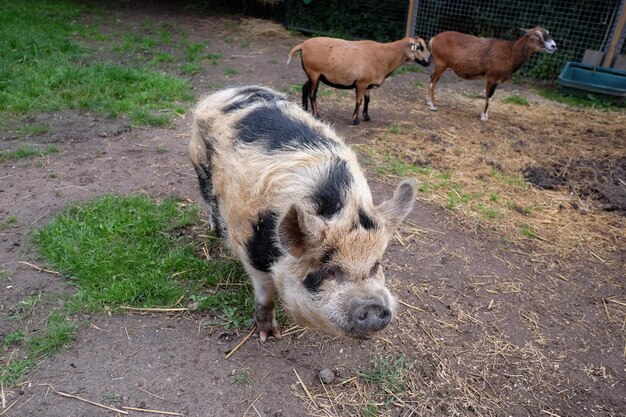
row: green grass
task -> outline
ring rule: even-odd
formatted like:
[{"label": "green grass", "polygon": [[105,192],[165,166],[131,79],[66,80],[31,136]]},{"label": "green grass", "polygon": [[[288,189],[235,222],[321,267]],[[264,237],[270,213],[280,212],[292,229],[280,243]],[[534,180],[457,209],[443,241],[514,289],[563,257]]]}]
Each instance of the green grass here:
[{"label": "green grass", "polygon": [[13,344],[20,343],[24,338],[24,331],[22,330],[16,330],[18,331],[14,331],[10,332],[3,338],[1,346],[3,348],[7,348]]},{"label": "green grass", "polygon": [[392,125],[389,129],[390,133],[394,134],[398,134],[402,132],[401,131],[400,127],[396,125]]},{"label": "green grass", "polygon": [[397,357],[389,357],[372,358],[369,369],[360,370],[356,372],[360,380],[379,387],[379,393],[382,397],[386,407],[394,401],[394,397],[388,393],[391,392],[398,396],[402,394],[407,388],[407,383],[411,366],[408,364],[403,356]]},{"label": "green grass", "polygon": [[238,70],[234,68],[226,68],[222,71],[224,75],[229,77],[234,76],[239,74]]},{"label": "green grass", "polygon": [[419,81],[415,81],[414,84],[415,87],[419,89],[424,89],[426,88],[426,84],[423,82]]},{"label": "green grass", "polygon": [[27,124],[17,127],[17,132],[21,137],[36,136],[44,134],[49,132],[52,130],[52,126],[47,123],[33,123],[31,124]]},{"label": "green grass", "polygon": [[[57,311],[53,311],[47,318],[45,329],[38,336],[25,337],[23,330],[14,331],[6,335],[0,348],[0,385],[11,386],[15,384],[42,359],[57,352],[72,340],[75,327],[66,316]],[[25,354],[19,354],[23,350]]]},{"label": "green grass", "polygon": [[564,94],[556,88],[541,87],[536,89],[537,93],[541,96],[545,98],[572,106],[598,108],[606,110],[612,110],[616,111],[623,110],[626,105],[626,102],[618,106],[615,101],[609,100],[604,100],[592,94],[589,94],[585,97],[580,97]]},{"label": "green grass", "polygon": [[59,152],[59,148],[54,145],[49,145],[42,149],[35,147],[31,145],[23,145],[13,150],[0,150],[0,164],[10,160],[14,161],[24,159],[35,157],[39,157],[44,156],[50,154],[54,154]]},{"label": "green grass", "polygon": [[240,369],[235,372],[230,379],[231,384],[241,386],[245,385],[249,385],[251,381],[250,372],[248,369]]},{"label": "green grass", "polygon": [[210,61],[211,65],[216,65],[220,62],[218,61],[223,58],[223,54],[218,52],[216,53],[209,53],[204,57]]},{"label": "green grass", "polygon": [[520,230],[522,235],[528,238],[536,238],[537,236],[536,234],[529,225],[525,224],[523,225],[522,225]]},{"label": "green grass", "polygon": [[401,66],[391,73],[390,76],[394,76],[401,75],[408,73],[420,73],[422,72],[422,68],[416,64],[406,64]]},{"label": "green grass", "polygon": [[[173,107],[193,99],[190,82],[144,67],[130,67],[95,61],[90,52],[80,42],[90,31],[78,21],[87,6],[71,1],[25,0],[17,2],[4,2],[0,20],[0,110],[0,119],[4,120],[33,113],[68,109],[89,111],[105,117],[128,116],[135,125],[153,124],[162,125],[172,121],[174,117]],[[145,38],[139,39],[132,38],[131,44],[153,48],[153,42]]]},{"label": "green grass", "polygon": [[504,184],[513,186],[525,189],[528,187],[528,183],[526,181],[523,176],[516,174],[510,174],[508,175],[501,172],[495,167],[492,166],[490,169],[490,176],[494,178],[498,181]]},{"label": "green grass", "polygon": [[[144,195],[120,196],[106,195],[90,202],[70,207],[33,234],[35,244],[50,266],[70,278],[78,291],[70,302],[72,311],[113,308],[123,305],[146,307],[171,307],[181,300],[196,303],[198,310],[216,309],[220,312],[215,324],[239,327],[249,325],[254,307],[254,298],[243,268],[236,259],[217,256],[210,261],[200,258],[196,245],[180,236],[200,220],[196,206],[183,205],[170,198],[160,203]],[[220,240],[212,239],[208,243],[217,244]],[[220,291],[213,289],[219,283]]]},{"label": "green grass", "polygon": [[503,101],[508,104],[514,104],[524,106],[529,106],[529,102],[527,98],[521,96],[513,95],[512,96],[506,97]]}]

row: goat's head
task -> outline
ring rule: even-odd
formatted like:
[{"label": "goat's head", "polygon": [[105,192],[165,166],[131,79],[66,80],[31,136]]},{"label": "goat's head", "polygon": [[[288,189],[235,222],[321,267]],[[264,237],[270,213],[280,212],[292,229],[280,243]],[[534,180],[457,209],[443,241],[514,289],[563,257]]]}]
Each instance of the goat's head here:
[{"label": "goat's head", "polygon": [[415,38],[409,37],[407,40],[407,49],[406,47],[407,60],[415,61],[423,66],[428,66],[431,61],[431,57],[430,52],[424,40],[419,37]]},{"label": "goat's head", "polygon": [[532,49],[536,51],[544,51],[549,53],[553,53],[557,50],[556,44],[547,30],[540,27],[536,27],[531,29],[523,29],[527,36],[529,40],[529,43]]}]

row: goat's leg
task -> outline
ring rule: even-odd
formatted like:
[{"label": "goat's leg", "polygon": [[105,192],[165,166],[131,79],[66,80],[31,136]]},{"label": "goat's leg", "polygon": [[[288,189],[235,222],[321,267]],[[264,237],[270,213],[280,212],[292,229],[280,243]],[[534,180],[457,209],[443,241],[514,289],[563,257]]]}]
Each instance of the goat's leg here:
[{"label": "goat's leg", "polygon": [[309,96],[312,83],[310,79],[302,85],[302,106],[305,111],[308,111],[308,108]]},{"label": "goat's leg", "polygon": [[369,121],[371,120],[368,113],[368,108],[370,100],[370,89],[366,89],[364,93],[364,100],[363,117],[364,121]]},{"label": "goat's leg", "polygon": [[498,84],[493,81],[489,80],[487,81],[486,90],[486,99],[484,111],[481,115],[481,121],[487,121],[488,119],[488,108],[490,101],[491,101],[496,89]]},{"label": "goat's leg", "polygon": [[359,110],[362,103],[364,99],[364,93],[366,89],[364,86],[359,86],[361,85],[357,84],[356,89],[356,102],[354,111],[352,117],[352,125],[356,125],[360,124],[359,115]]},{"label": "goat's leg", "polygon": [[429,87],[427,95],[427,105],[432,112],[438,110],[434,103],[435,99],[434,96],[434,92],[435,86],[438,81],[447,68],[447,67],[443,65],[439,65],[435,64],[435,71],[431,74]]},{"label": "goat's leg", "polygon": [[316,101],[316,97],[320,81],[319,77],[316,78],[311,80],[312,84],[310,89],[309,96],[311,103],[312,114],[315,118],[319,118],[318,109]]}]

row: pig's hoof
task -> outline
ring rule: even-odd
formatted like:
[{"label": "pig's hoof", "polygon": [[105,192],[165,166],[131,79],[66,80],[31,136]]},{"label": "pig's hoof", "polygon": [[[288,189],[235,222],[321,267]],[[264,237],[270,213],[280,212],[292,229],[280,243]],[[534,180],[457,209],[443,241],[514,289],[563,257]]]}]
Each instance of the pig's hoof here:
[{"label": "pig's hoof", "polygon": [[261,342],[264,343],[266,342],[268,337],[271,335],[277,339],[281,338],[281,335],[277,327],[273,326],[271,330],[267,331],[263,330],[259,331],[259,337]]}]

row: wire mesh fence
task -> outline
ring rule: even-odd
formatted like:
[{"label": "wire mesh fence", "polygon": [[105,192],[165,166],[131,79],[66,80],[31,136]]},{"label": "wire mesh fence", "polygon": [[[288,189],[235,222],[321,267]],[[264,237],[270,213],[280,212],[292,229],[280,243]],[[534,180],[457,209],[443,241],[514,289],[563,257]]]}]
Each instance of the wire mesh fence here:
[{"label": "wire mesh fence", "polygon": [[285,0],[285,23],[288,28],[313,33],[337,37],[359,39],[372,39],[380,41],[388,41],[400,39],[404,36],[409,8],[409,0],[390,0],[386,1],[374,0],[347,1],[343,0]]},{"label": "wire mesh fence", "polygon": [[[617,17],[622,0],[469,0],[414,0],[414,8],[410,9],[410,0],[362,0],[358,2],[343,0],[285,0],[285,10],[286,24],[289,28],[337,37],[373,39],[380,41],[388,41],[401,38],[406,32],[407,21],[411,22],[408,33],[428,39],[441,31],[452,30],[480,36],[516,40],[522,33],[519,29],[540,26],[548,29],[557,43],[558,49],[556,54],[535,54],[522,69],[523,75],[546,79],[556,79],[566,61],[581,61],[585,50],[602,51],[608,40],[612,24]],[[626,44],[621,49],[621,54],[625,54]]]},{"label": "wire mesh fence", "polygon": [[451,30],[468,33],[478,36],[508,39],[516,39],[522,34],[519,29],[540,26],[547,28],[557,43],[558,49],[554,55],[536,54],[522,70],[524,74],[540,78],[554,79],[558,75],[564,63],[568,61],[580,61],[586,49],[601,51],[606,44],[612,24],[619,10],[620,0],[597,0],[592,2],[585,0],[519,0],[509,1],[487,0],[418,0],[414,31],[418,34],[428,38],[442,31]]}]

